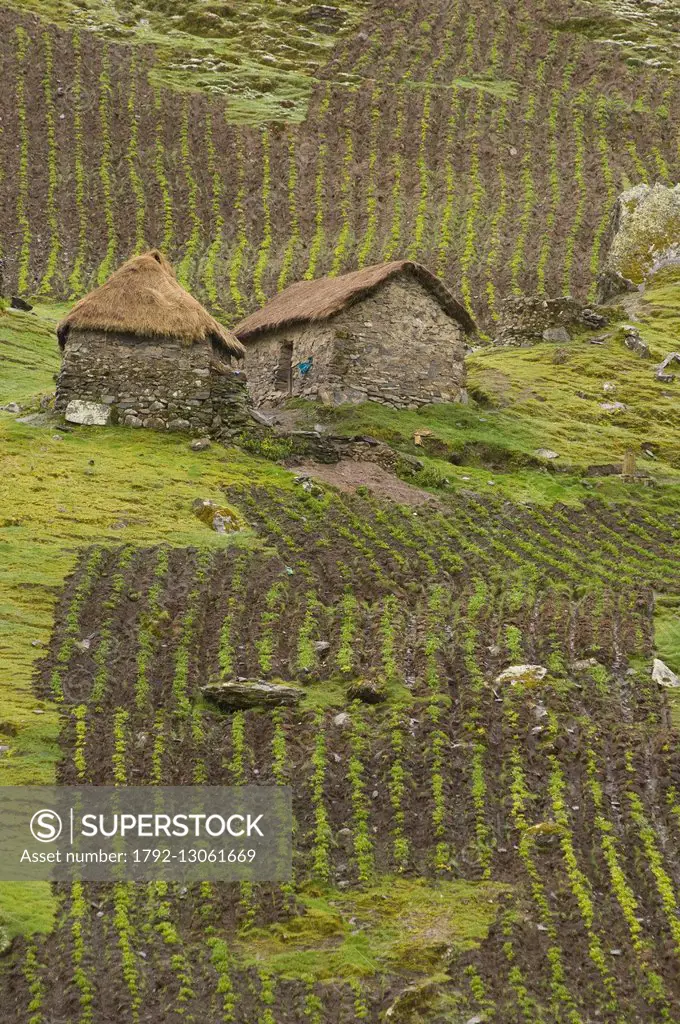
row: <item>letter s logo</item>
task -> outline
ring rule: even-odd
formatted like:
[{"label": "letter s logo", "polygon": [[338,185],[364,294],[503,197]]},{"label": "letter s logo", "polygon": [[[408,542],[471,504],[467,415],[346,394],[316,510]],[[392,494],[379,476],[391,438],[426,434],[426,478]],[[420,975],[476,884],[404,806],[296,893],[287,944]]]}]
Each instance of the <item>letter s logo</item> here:
[{"label": "letter s logo", "polygon": [[50,842],[54,842],[61,834],[63,826],[62,821],[58,813],[49,809],[42,809],[34,814],[30,823],[30,829],[33,836],[36,840],[45,843]]}]

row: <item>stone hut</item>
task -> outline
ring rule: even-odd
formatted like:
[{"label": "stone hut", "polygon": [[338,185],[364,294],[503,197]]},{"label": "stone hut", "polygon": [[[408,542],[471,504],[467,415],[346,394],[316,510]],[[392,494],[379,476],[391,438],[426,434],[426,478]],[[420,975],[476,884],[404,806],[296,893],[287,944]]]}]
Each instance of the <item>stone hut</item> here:
[{"label": "stone hut", "polygon": [[[245,355],[243,345],[213,318],[176,280],[173,270],[159,251],[153,250],[128,260],[101,286],[81,299],[58,325],[57,334],[64,361],[57,382],[56,407],[76,422],[112,422],[131,426],[228,436],[248,420],[250,402],[243,373],[234,363]],[[90,403],[82,418],[83,402]]]},{"label": "stone hut", "polygon": [[464,394],[464,364],[465,338],[476,331],[470,315],[435,276],[417,262],[399,261],[377,265],[337,277],[295,283],[234,328],[234,333],[245,344],[248,385],[255,405],[276,404],[296,395],[332,403],[375,401],[397,407],[416,407],[434,402],[460,401]]}]

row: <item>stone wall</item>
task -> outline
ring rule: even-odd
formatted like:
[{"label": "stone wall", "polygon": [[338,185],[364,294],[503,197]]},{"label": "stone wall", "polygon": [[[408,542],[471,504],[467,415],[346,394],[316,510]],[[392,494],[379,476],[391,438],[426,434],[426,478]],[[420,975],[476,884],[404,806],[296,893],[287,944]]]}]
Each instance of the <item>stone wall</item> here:
[{"label": "stone wall", "polygon": [[[416,407],[435,402],[459,401],[464,398],[464,333],[462,327],[447,315],[433,296],[415,278],[404,277],[391,280],[367,297],[324,321],[294,326],[262,334],[246,344],[246,367],[249,389],[256,405],[276,404],[292,396],[318,398],[329,403],[374,401],[398,407]],[[292,386],[289,392],[278,383],[277,376],[282,350],[286,343],[292,345]],[[313,365],[305,375],[300,372],[299,364],[311,360]]]},{"label": "stone wall", "polygon": [[503,302],[496,336],[493,343],[497,346],[529,346],[544,341],[559,343],[568,343],[572,337],[588,328],[597,330],[606,325],[606,317],[600,312],[584,306],[570,296],[549,299],[542,296],[510,296]]},{"label": "stone wall", "polygon": [[244,373],[231,366],[223,355],[217,356],[209,343],[187,346],[172,338],[147,340],[133,335],[71,330],[68,337],[61,370],[57,381],[56,408],[63,411],[72,399],[95,401],[111,407],[111,422],[136,427],[204,433],[217,437],[235,432],[249,420],[249,400]]}]

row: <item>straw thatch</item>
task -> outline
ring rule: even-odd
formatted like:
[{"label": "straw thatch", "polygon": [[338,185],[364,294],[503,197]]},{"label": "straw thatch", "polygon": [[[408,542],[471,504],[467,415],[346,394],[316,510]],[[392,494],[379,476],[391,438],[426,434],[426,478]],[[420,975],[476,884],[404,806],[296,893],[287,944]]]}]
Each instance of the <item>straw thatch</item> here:
[{"label": "straw thatch", "polygon": [[60,347],[64,348],[70,330],[117,332],[152,338],[163,337],[177,339],[187,346],[210,340],[221,352],[241,358],[246,353],[240,342],[214,319],[177,281],[171,266],[159,251],[153,250],[127,261],[104,284],[81,299],[58,325],[57,331]]},{"label": "straw thatch", "polygon": [[440,280],[423,266],[412,261],[402,260],[372,266],[337,277],[295,283],[279,294],[266,305],[239,323],[234,329],[235,335],[242,340],[249,339],[260,333],[294,324],[324,320],[368,295],[389,279],[404,274],[415,276],[452,318],[458,321],[467,333],[474,333],[476,329],[474,322],[462,305],[457,301]]}]

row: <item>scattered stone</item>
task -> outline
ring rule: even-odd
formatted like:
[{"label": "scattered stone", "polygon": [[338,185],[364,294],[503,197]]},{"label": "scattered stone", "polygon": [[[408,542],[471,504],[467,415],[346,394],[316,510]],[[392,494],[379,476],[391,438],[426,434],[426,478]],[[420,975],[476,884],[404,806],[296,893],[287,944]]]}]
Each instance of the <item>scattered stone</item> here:
[{"label": "scattered stone", "polygon": [[655,658],[653,663],[652,680],[662,687],[669,688],[675,688],[680,687],[680,679],[664,662],[657,658]]},{"label": "scattered stone", "polygon": [[11,308],[22,311],[26,312],[30,312],[33,308],[32,304],[18,296],[12,296],[10,302]]},{"label": "scattered stone", "polygon": [[657,367],[655,376],[658,381],[665,383],[672,383],[675,378],[675,374],[669,374],[665,372],[668,366],[675,362],[680,363],[680,353],[676,352],[673,352],[666,356],[659,366]]},{"label": "scattered stone", "polygon": [[624,343],[629,349],[637,354],[642,358],[651,358],[651,353],[648,346],[643,340],[638,329],[632,325],[624,325],[622,328],[624,339]]},{"label": "scattered stone", "polygon": [[607,394],[612,394],[616,392],[617,387],[615,383],[611,382],[605,382],[603,385],[603,391]]},{"label": "scattered stone", "polygon": [[605,412],[611,413],[622,412],[626,411],[627,407],[624,403],[617,401],[613,402],[608,402],[600,403],[600,408]]},{"label": "scattered stone", "polygon": [[543,680],[547,674],[547,669],[543,666],[531,664],[525,664],[511,666],[502,671],[494,680],[497,685],[508,683],[514,686],[517,682],[532,683],[537,683]]},{"label": "scattered stone", "polygon": [[351,726],[351,716],[346,712],[342,712],[334,716],[333,723],[336,727],[343,728]]},{"label": "scattered stone", "polygon": [[4,411],[11,413],[16,414],[21,412],[21,407],[18,403],[14,402],[9,403],[0,407]]},{"label": "scattered stone", "polygon": [[211,442],[209,438],[203,437],[204,438],[199,438],[191,442],[189,447],[193,451],[198,452],[206,450],[211,447]]},{"label": "scattered stone", "polygon": [[535,453],[538,457],[550,460],[554,459],[559,458],[559,453],[547,448],[540,448],[535,450]]},{"label": "scattered stone", "polygon": [[263,680],[244,680],[240,679],[222,683],[210,683],[201,687],[202,694],[228,710],[244,710],[261,707],[295,706],[300,700],[303,692],[296,687],[267,682]]},{"label": "scattered stone", "polygon": [[330,643],[326,641],[313,641],[313,647],[317,655],[321,656],[325,654],[329,651],[330,647]]},{"label": "scattered stone", "polygon": [[555,327],[553,328],[548,328],[542,332],[543,340],[547,342],[564,343],[568,343],[571,339],[569,333],[565,327]]},{"label": "scattered stone", "polygon": [[582,320],[590,327],[596,329],[600,329],[606,325],[607,321],[606,317],[589,308],[585,308],[582,312]]},{"label": "scattered stone", "polygon": [[573,672],[583,672],[595,667],[599,664],[596,658],[592,657],[589,658],[576,660],[569,666]]},{"label": "scattered stone", "polygon": [[266,412],[260,409],[250,409],[250,415],[254,421],[262,425],[269,427],[273,426],[275,419],[275,413]]},{"label": "scattered stone", "polygon": [[106,425],[110,422],[111,410],[109,406],[96,402],[74,399],[69,402],[65,410],[65,419],[69,422],[87,426],[102,426]]},{"label": "scattered stone", "polygon": [[10,749],[10,747],[6,745],[0,745],[0,755],[7,753]]},{"label": "scattered stone", "polygon": [[352,700],[358,699],[364,703],[371,704],[376,704],[384,702],[387,697],[384,687],[377,682],[364,680],[353,684],[348,688],[347,695]]}]

